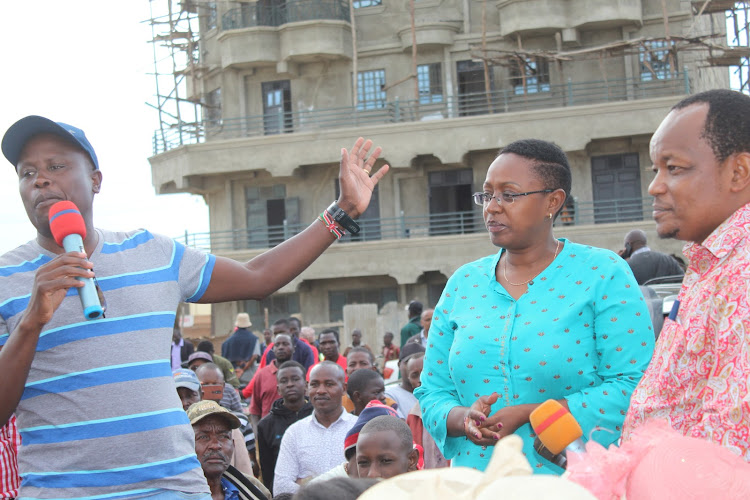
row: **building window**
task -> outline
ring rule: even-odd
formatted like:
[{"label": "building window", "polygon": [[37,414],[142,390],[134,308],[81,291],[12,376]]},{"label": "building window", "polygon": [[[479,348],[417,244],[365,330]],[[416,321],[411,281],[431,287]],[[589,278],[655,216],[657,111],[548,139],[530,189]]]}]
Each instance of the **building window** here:
[{"label": "building window", "polygon": [[378,6],[382,4],[382,0],[353,0],[353,6],[355,9],[360,8],[364,8],[369,7]]},{"label": "building window", "polygon": [[417,68],[417,73],[419,93],[419,100],[420,104],[438,103],[443,102],[443,93],[441,73],[441,63],[432,63],[434,64],[419,65]]},{"label": "building window", "polygon": [[259,301],[251,300],[241,302],[242,308],[241,310],[249,314],[255,330],[262,332],[265,324],[265,309],[268,309],[268,315],[269,327],[276,321],[283,318],[288,318],[293,314],[301,313],[300,302],[298,293],[291,293],[289,294],[274,294],[266,298]]},{"label": "building window", "polygon": [[661,79],[668,79],[677,68],[672,68],[670,62],[674,62],[676,66],[676,60],[673,56],[672,49],[672,44],[665,41],[653,41],[641,46],[639,53],[640,69],[640,75],[641,81],[651,81]]},{"label": "building window", "polygon": [[519,59],[510,66],[511,80],[515,95],[520,95],[532,93],[546,92],[550,91],[550,83],[549,64],[547,60],[539,58],[531,59]]},{"label": "building window", "polygon": [[206,30],[210,30],[217,27],[217,10],[215,1],[208,1],[203,9],[203,13],[205,17],[206,26]]},{"label": "building window", "polygon": [[203,116],[207,127],[216,127],[221,125],[222,113],[222,109],[221,88],[218,88],[206,94],[204,101],[203,112]]},{"label": "building window", "polygon": [[376,70],[359,72],[357,76],[357,92],[358,100],[357,109],[361,110],[381,108],[385,107],[386,94],[383,89],[385,85],[385,70]]},{"label": "building window", "polygon": [[387,287],[385,288],[372,288],[356,290],[333,291],[329,291],[329,321],[343,321],[343,308],[345,305],[358,304],[366,304],[371,303],[376,304],[379,309],[389,302],[397,302],[397,287]]}]

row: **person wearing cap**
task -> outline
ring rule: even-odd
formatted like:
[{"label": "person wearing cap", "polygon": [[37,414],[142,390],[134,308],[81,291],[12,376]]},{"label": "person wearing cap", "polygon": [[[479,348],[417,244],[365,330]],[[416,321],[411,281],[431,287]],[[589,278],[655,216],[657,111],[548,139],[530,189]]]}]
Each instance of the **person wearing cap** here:
[{"label": "person wearing cap", "polygon": [[408,377],[407,366],[408,360],[415,354],[425,352],[425,348],[418,341],[405,344],[399,355],[399,365],[400,379],[398,384],[392,384],[386,387],[386,396],[396,401],[398,405],[398,416],[403,419],[406,419],[411,408],[417,403],[417,399],[413,393],[414,389]]},{"label": "person wearing cap", "polygon": [[[37,237],[0,257],[0,364],[16,376],[0,378],[0,425],[4,425],[15,410],[22,438],[18,464],[24,480],[19,497],[47,497],[52,486],[56,498],[183,494],[190,500],[207,498],[209,491],[193,448],[191,430],[172,381],[171,362],[164,349],[169,345],[178,305],[183,302],[214,302],[264,299],[300,274],[342,234],[339,222],[331,222],[330,212],[347,225],[367,208],[374,188],[389,167],[370,172],[381,152],[359,138],[350,150],[341,149],[340,198],[304,231],[246,263],[212,255],[143,229],[125,233],[95,227],[94,198],[101,191],[104,167],[81,128],[31,115],[12,125],[2,138],[0,148],[17,173],[20,196],[30,221],[37,231]],[[74,203],[83,219],[83,252],[65,252],[52,235],[49,222],[50,207],[61,199]],[[96,278],[107,318],[85,321],[76,289],[84,285],[76,278]],[[99,425],[103,418],[118,425]],[[107,447],[101,446],[101,437],[106,437]]]},{"label": "person wearing cap", "polygon": [[287,430],[282,438],[274,478],[274,496],[283,493],[295,493],[302,484],[340,464],[344,457],[341,445],[347,433],[357,418],[345,411],[341,403],[342,396],[346,388],[344,369],[332,361],[323,361],[312,369],[308,386],[308,396],[314,408],[313,414],[293,424]]},{"label": "person wearing cap", "polygon": [[221,350],[221,355],[230,361],[236,370],[241,370],[240,378],[245,377],[248,382],[251,379],[257,367],[256,363],[261,353],[259,340],[249,329],[252,325],[248,313],[238,313],[235,323],[236,329],[232,335],[222,343]]},{"label": "person wearing cap", "polygon": [[401,349],[405,345],[408,340],[415,335],[419,334],[422,329],[421,324],[421,315],[423,311],[423,304],[416,300],[409,303],[407,307],[407,310],[409,317],[408,323],[401,328]]},{"label": "person wearing cap", "polygon": [[191,405],[201,400],[201,387],[200,382],[193,370],[181,368],[173,371],[173,377],[176,389],[181,401],[183,410],[186,412]]},{"label": "person wearing cap", "polygon": [[187,415],[194,430],[195,442],[195,451],[210,489],[212,499],[240,500],[251,499],[262,500],[271,498],[270,492],[256,479],[245,475],[230,464],[236,450],[232,433],[242,425],[237,417],[214,401],[206,400],[194,404],[188,410]]},{"label": "person wearing cap", "polygon": [[[183,410],[187,412],[192,405],[202,400],[210,401],[210,398],[203,398],[203,392],[200,380],[194,371],[187,369],[178,369],[173,372],[173,377],[176,389],[182,403]],[[245,474],[253,475],[252,465],[248,454],[235,453],[232,458],[231,465],[235,467]],[[243,434],[238,428],[233,431],[233,437],[235,449],[244,450],[245,440]]]}]

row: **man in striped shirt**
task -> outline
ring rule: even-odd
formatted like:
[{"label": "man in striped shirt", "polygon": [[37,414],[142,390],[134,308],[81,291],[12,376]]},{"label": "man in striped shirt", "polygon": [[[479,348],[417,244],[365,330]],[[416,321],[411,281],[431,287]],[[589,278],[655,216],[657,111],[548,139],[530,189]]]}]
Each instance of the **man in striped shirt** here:
[{"label": "man in striped shirt", "polygon": [[[18,173],[19,189],[28,217],[37,230],[37,238],[0,257],[0,364],[15,376],[0,378],[0,425],[5,425],[15,409],[22,443],[18,458],[22,481],[19,497],[108,499],[137,498],[160,500],[179,496],[188,500],[210,499],[209,490],[195,454],[193,432],[174,389],[168,352],[177,308],[181,302],[212,302],[260,299],[282,287],[309,266],[340,234],[340,228],[324,215],[298,235],[244,264],[204,253],[148,231],[114,232],[94,227],[93,201],[101,186],[102,176],[94,149],[81,129],[32,115],[11,126],[2,139],[1,150]],[[369,177],[380,148],[367,157],[372,143],[358,139],[351,151],[342,150],[339,203],[328,210],[338,214],[340,209],[355,218],[367,208],[375,185],[388,169],[384,167]],[[60,199],[74,202],[85,222],[84,252],[65,252],[53,239],[48,222],[49,208]],[[95,278],[106,302],[106,318],[85,321],[76,289],[83,284],[75,278]]]}]

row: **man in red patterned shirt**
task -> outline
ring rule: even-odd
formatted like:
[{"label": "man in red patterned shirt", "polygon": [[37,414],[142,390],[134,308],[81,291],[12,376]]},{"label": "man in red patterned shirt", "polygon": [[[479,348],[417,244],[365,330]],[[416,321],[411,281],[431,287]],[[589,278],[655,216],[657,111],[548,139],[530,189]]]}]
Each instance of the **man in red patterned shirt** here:
[{"label": "man in red patterned shirt", "polygon": [[658,234],[662,237],[676,238],[687,242],[684,252],[689,264],[678,299],[662,330],[651,363],[632,396],[623,431],[623,440],[628,439],[637,428],[651,419],[666,419],[677,430],[685,435],[716,442],[750,462],[750,96],[727,90],[712,90],[688,97],[675,106],[651,138],[650,151],[655,177],[648,189],[654,200],[654,217]]},{"label": "man in red patterned shirt", "polygon": [[18,470],[17,453],[21,443],[17,427],[15,415],[12,415],[7,423],[0,430],[0,500],[11,499],[17,496],[20,483],[20,478],[18,474]]}]

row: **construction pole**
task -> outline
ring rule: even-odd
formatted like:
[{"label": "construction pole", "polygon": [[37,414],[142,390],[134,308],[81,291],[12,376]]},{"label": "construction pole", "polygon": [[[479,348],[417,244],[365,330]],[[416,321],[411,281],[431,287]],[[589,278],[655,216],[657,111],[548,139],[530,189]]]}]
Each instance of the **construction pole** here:
[{"label": "construction pole", "polygon": [[350,21],[352,36],[352,77],[353,99],[353,104],[355,113],[358,107],[358,61],[357,38],[356,26],[353,2],[355,0],[350,0],[349,3],[350,17]]},{"label": "construction pole", "polygon": [[419,88],[419,83],[417,73],[417,45],[415,19],[415,0],[410,0],[411,31],[412,47],[412,55],[411,68],[412,78],[414,79],[415,111],[416,119],[419,120],[419,107],[420,103]]}]

